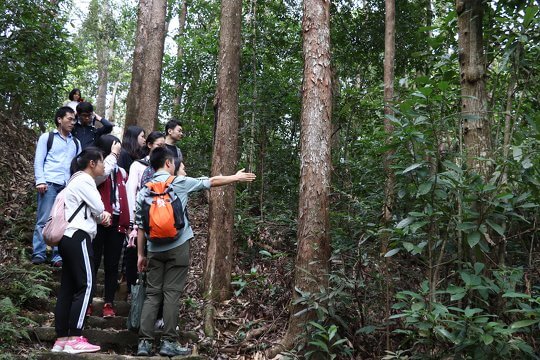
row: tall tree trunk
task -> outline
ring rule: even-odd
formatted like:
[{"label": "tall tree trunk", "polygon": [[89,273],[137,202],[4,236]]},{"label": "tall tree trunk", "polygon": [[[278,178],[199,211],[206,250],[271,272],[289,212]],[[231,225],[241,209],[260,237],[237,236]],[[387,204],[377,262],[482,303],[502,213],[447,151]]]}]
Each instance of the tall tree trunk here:
[{"label": "tall tree trunk", "polygon": [[304,0],[302,21],[304,69],[301,121],[301,174],[299,194],[298,227],[298,242],[293,293],[293,298],[290,308],[288,327],[279,347],[270,350],[268,355],[273,355],[281,349],[290,349],[298,340],[298,336],[303,333],[309,321],[315,319],[316,315],[315,311],[309,311],[305,303],[294,303],[304,293],[316,294],[328,286],[329,261],[331,253],[329,227],[329,196],[331,172],[331,148],[332,78],[330,62],[330,0]]},{"label": "tall tree trunk", "polygon": [[482,26],[483,10],[483,0],[456,0],[456,6],[458,21],[459,61],[460,67],[462,106],[461,111],[462,117],[463,139],[466,155],[468,168],[480,174],[486,179],[491,173],[491,165],[483,159],[490,158],[492,146],[487,108],[486,75],[486,64],[483,46],[483,30]]},{"label": "tall tree trunk", "polygon": [[106,117],[109,121],[114,122],[115,120],[114,111],[115,107],[116,95],[118,87],[121,81],[117,80],[114,85],[109,104],[107,111],[107,115]]},{"label": "tall tree trunk", "polygon": [[109,45],[110,36],[108,26],[108,22],[112,17],[108,0],[103,0],[102,4],[102,8],[100,16],[103,16],[98,20],[102,25],[99,33],[98,34],[100,38],[96,39],[97,45],[97,56],[98,78],[97,84],[98,86],[98,91],[95,106],[95,111],[102,116],[104,116],[106,111],[106,101],[108,86],[109,64],[110,54]]},{"label": "tall tree trunk", "polygon": [[[242,0],[222,0],[221,4],[219,64],[216,94],[214,100],[215,128],[212,165],[212,175],[224,174],[229,175],[235,172],[237,164],[238,140],[238,96],[241,34],[241,20]],[[222,301],[230,297],[231,275],[233,257],[233,238],[235,199],[235,186],[225,186],[212,189],[210,193],[209,220],[209,233],[207,253],[203,282],[205,295],[210,301]]]},{"label": "tall tree trunk", "polygon": [[187,0],[182,0],[181,9],[179,16],[179,25],[177,41],[177,68],[178,72],[177,77],[177,81],[175,85],[176,95],[174,99],[174,103],[176,112],[179,112],[179,108],[181,103],[182,95],[183,97],[184,86],[181,75],[181,67],[183,55],[183,48],[180,43],[180,39],[183,35],[185,27],[187,15]]},{"label": "tall tree trunk", "polygon": [[156,128],[160,96],[161,75],[166,31],[166,20],[167,0],[140,0],[139,5],[135,48],[133,58],[132,79],[126,102],[126,117],[125,126],[138,125],[144,128],[147,134]]},{"label": "tall tree trunk", "polygon": [[[393,135],[394,128],[389,117],[393,116],[394,112],[391,107],[394,95],[394,74],[395,52],[395,0],[385,0],[385,41],[384,64],[384,129],[389,139]],[[384,164],[384,169],[386,177],[384,190],[383,221],[383,226],[387,227],[391,224],[395,195],[395,176],[391,166],[394,151],[389,149],[385,155]],[[387,322],[390,315],[390,307],[392,288],[392,277],[389,271],[389,259],[385,257],[385,264],[384,268],[386,285],[385,292],[385,319]],[[381,254],[386,254],[388,250],[389,232],[383,232],[381,238]],[[386,347],[390,350],[390,330],[387,325],[386,334]]]}]

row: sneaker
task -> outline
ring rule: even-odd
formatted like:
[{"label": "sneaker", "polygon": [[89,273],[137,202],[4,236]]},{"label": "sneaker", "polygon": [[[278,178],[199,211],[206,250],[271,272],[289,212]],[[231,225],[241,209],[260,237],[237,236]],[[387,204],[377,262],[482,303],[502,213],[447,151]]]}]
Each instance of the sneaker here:
[{"label": "sneaker", "polygon": [[96,352],[100,350],[100,346],[95,345],[88,343],[87,339],[81,336],[72,340],[68,340],[65,344],[64,348],[64,352],[71,354],[85,353],[92,352]]},{"label": "sneaker", "polygon": [[62,268],[63,264],[62,260],[59,260],[57,261],[53,263],[52,262],[52,267],[57,268]]},{"label": "sneaker", "polygon": [[65,347],[65,345],[67,342],[68,341],[67,338],[64,338],[64,340],[58,339],[55,342],[52,349],[51,348],[51,352],[63,352]]},{"label": "sneaker", "polygon": [[162,356],[166,356],[171,357],[181,355],[187,355],[191,354],[191,350],[188,348],[183,347],[176,341],[165,340],[161,340],[161,345],[159,353]]},{"label": "sneaker", "polygon": [[92,304],[89,304],[87,308],[87,310],[85,316],[87,317],[92,316],[93,312],[93,308]]},{"label": "sneaker", "polygon": [[35,265],[39,265],[45,263],[46,259],[40,256],[36,256],[32,258],[31,262]]},{"label": "sneaker", "polygon": [[105,303],[103,307],[102,314],[103,318],[111,318],[115,317],[115,312],[113,308],[111,303]]},{"label": "sneaker", "polygon": [[137,356],[149,356],[152,352],[153,345],[151,341],[146,339],[143,339],[139,341],[138,345]]}]

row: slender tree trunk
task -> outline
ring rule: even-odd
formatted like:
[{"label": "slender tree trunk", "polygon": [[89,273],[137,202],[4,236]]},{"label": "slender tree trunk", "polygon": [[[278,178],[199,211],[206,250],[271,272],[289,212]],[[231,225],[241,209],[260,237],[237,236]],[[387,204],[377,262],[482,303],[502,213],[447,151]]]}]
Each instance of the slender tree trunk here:
[{"label": "slender tree trunk", "polygon": [[303,333],[309,321],[315,319],[316,315],[315,311],[309,311],[305,303],[294,303],[304,293],[316,294],[328,286],[329,259],[331,253],[329,227],[329,196],[331,172],[331,148],[332,80],[330,61],[330,0],[304,0],[302,21],[304,69],[301,121],[301,174],[299,194],[298,227],[298,245],[295,270],[294,287],[287,331],[278,347],[271,349],[267,355],[273,356],[282,349],[290,349],[298,340],[298,336]]},{"label": "slender tree trunk", "polygon": [[107,115],[106,117],[109,121],[114,122],[115,120],[114,111],[115,107],[116,95],[118,87],[120,83],[121,82],[117,80],[114,85],[109,104],[107,111]]},{"label": "slender tree trunk", "polygon": [[182,82],[181,71],[182,62],[183,54],[183,48],[180,43],[180,40],[183,35],[185,27],[187,15],[187,0],[182,0],[181,9],[179,16],[179,25],[177,41],[177,68],[178,72],[177,77],[177,81],[175,85],[176,95],[174,99],[174,103],[176,112],[179,112],[184,89],[184,83]]},{"label": "slender tree trunk", "polygon": [[139,5],[136,40],[133,58],[132,79],[126,102],[126,117],[125,126],[138,125],[144,128],[147,134],[156,128],[160,95],[161,76],[165,37],[166,33],[166,20],[167,0],[140,0]]},{"label": "slender tree trunk", "polygon": [[[238,99],[241,29],[241,20],[242,0],[222,0],[221,7],[219,60],[217,86],[214,102],[215,124],[214,144],[212,164],[212,175],[229,175],[235,172],[237,164],[238,140]],[[203,281],[205,297],[211,301],[222,301],[228,298],[230,294],[232,262],[234,258],[233,249],[233,238],[235,199],[235,186],[225,186],[212,189],[210,193],[209,220],[209,234],[205,269]],[[210,304],[207,310],[214,306]]]},{"label": "slender tree trunk", "polygon": [[456,7],[458,18],[459,64],[460,63],[462,118],[463,138],[468,168],[482,175],[486,180],[491,173],[491,165],[483,159],[490,159],[492,146],[487,108],[486,75],[486,65],[483,46],[483,30],[482,26],[483,10],[483,0],[456,0]]},{"label": "slender tree trunk", "polygon": [[107,29],[107,23],[112,17],[108,0],[104,0],[101,8],[102,10],[100,15],[102,18],[96,20],[102,24],[102,30],[98,33],[99,37],[96,41],[97,43],[97,56],[98,78],[97,84],[98,86],[98,91],[95,106],[95,112],[103,116],[105,115],[106,109],[106,101],[108,86],[109,65],[110,57],[109,43],[110,38],[109,29]]},{"label": "slender tree trunk", "polygon": [[[384,129],[389,138],[393,135],[394,128],[389,117],[395,115],[391,107],[394,95],[394,74],[395,52],[395,0],[385,0],[385,42],[384,65]],[[384,165],[384,169],[386,177],[384,192],[383,218],[382,221],[384,227],[388,227],[391,222],[395,196],[395,176],[391,167],[394,151],[390,150],[385,154]],[[387,322],[390,315],[390,308],[392,288],[392,278],[391,274],[388,270],[390,260],[385,257],[384,273],[385,283],[385,321]],[[381,238],[381,254],[386,254],[388,250],[389,232],[383,232]],[[388,325],[386,331],[386,348],[390,350],[390,330]]]},{"label": "slender tree trunk", "polygon": [[257,4],[256,0],[251,0],[251,14],[252,36],[252,47],[253,51],[252,62],[253,89],[252,94],[252,110],[250,128],[250,132],[251,132],[249,148],[248,165],[249,170],[252,171],[255,167],[254,163],[255,161],[254,153],[255,145],[255,129],[257,105],[257,57],[256,44],[257,46],[256,37],[256,16]]}]

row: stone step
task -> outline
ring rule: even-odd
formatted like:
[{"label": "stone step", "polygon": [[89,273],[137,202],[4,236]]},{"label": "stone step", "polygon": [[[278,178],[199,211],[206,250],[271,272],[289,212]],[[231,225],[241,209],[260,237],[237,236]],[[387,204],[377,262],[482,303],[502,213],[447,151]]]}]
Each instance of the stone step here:
[{"label": "stone step", "polygon": [[112,318],[105,318],[98,316],[90,316],[86,318],[85,327],[95,329],[109,329],[126,330],[126,325],[127,317],[123,316],[116,316]]},{"label": "stone step", "polygon": [[[88,339],[90,343],[96,344],[100,345],[103,351],[112,350],[123,353],[129,353],[134,352],[137,344],[137,334],[126,330],[119,330],[109,329],[105,330],[99,329],[84,329],[81,335]],[[37,327],[32,329],[31,333],[35,339],[42,343],[46,342],[52,345],[56,338],[56,333],[54,327]]]},{"label": "stone step", "polygon": [[[91,329],[87,328],[83,330],[82,335],[87,338],[90,343],[100,345],[103,351],[113,350],[118,352],[127,353],[131,353],[135,351],[138,343],[138,334],[127,330],[107,329]],[[29,333],[37,340],[41,343],[49,343],[52,347],[52,343],[56,340],[56,333],[54,327],[38,327],[29,329]],[[179,341],[183,343],[190,341],[195,342],[199,341],[198,335],[193,332],[181,332],[179,335]],[[160,332],[156,332],[155,344],[159,344],[161,334]]]},{"label": "stone step", "polygon": [[[94,353],[78,354],[78,355],[63,353],[42,352],[37,354],[35,358],[42,360],[67,360],[75,358],[79,359],[102,360],[122,360],[126,359],[157,360],[162,360],[165,358],[160,356],[142,357],[116,354]],[[169,359],[195,360],[207,360],[208,357],[196,354],[181,356],[176,356]]]},{"label": "stone step", "polygon": [[[128,292],[127,291],[127,283],[119,283],[117,289],[115,293],[115,301],[122,300],[120,301],[126,300]],[[51,288],[53,297],[56,297],[56,294],[58,294],[60,287],[60,281],[56,281],[46,285],[47,287]],[[104,284],[98,282],[96,286],[96,292],[95,297],[104,297]]]},{"label": "stone step", "polygon": [[[130,309],[130,305],[127,301],[121,300],[114,302],[114,308],[117,316],[122,316],[127,317]],[[93,316],[101,317],[103,308],[104,302],[103,298],[95,297],[92,302],[93,308]],[[47,311],[54,312],[56,303],[56,298],[52,298],[46,305]]]}]

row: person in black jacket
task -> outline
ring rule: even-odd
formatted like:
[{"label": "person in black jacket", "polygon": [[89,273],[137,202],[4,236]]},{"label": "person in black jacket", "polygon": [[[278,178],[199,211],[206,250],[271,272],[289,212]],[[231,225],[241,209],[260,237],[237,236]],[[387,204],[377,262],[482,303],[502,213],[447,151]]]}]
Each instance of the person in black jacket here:
[{"label": "person in black jacket", "polygon": [[[102,135],[109,134],[112,130],[114,125],[106,119],[94,113],[94,109],[92,104],[88,102],[80,102],[77,106],[77,121],[73,129],[72,133],[80,142],[83,150],[87,147],[94,145],[94,141]],[[94,127],[96,121],[100,122],[102,126],[98,128]]]}]

